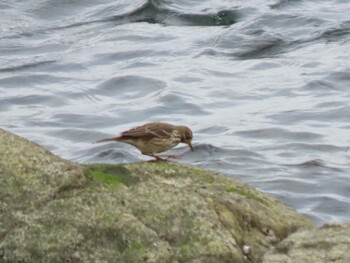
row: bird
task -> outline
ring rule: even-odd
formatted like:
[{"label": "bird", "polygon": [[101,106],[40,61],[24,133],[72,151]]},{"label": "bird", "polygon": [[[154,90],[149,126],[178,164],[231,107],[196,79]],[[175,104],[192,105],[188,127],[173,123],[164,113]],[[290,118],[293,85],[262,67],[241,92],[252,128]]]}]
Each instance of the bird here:
[{"label": "bird", "polygon": [[142,154],[155,158],[158,160],[164,160],[161,158],[181,158],[177,155],[157,155],[157,154],[168,150],[174,147],[180,143],[187,144],[193,152],[192,140],[193,136],[191,129],[186,126],[179,126],[167,123],[161,122],[152,122],[131,129],[123,132],[118,137],[107,138],[96,141],[96,143],[106,142],[113,141],[126,143],[132,145],[141,151]]}]

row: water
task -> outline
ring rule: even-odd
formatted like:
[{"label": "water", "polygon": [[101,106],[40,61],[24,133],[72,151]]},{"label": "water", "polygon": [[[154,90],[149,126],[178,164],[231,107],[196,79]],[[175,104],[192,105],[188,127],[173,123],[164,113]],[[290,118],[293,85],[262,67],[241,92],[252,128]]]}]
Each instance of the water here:
[{"label": "water", "polygon": [[116,143],[92,144],[95,140],[114,135],[129,128],[151,121],[162,121],[187,125],[193,128],[195,151],[191,152],[185,147],[176,148],[173,153],[185,152],[182,162],[222,172],[251,184],[311,217],[317,224],[348,221],[350,217],[350,135],[350,30],[350,1],[340,0],[327,1],[313,0],[176,1],[166,0],[148,1],[142,0],[56,1],[44,0],[34,1],[4,0],[0,5],[0,126],[40,144],[64,158],[83,163],[99,162],[122,163],[149,159],[130,146]]}]

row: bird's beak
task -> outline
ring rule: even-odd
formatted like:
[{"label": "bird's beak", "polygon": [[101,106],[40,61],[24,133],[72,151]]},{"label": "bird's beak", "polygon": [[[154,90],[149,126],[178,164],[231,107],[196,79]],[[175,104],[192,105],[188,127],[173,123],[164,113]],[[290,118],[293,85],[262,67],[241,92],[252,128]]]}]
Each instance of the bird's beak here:
[{"label": "bird's beak", "polygon": [[192,151],[194,151],[193,147],[191,143],[192,142],[188,142],[188,146],[190,147]]}]

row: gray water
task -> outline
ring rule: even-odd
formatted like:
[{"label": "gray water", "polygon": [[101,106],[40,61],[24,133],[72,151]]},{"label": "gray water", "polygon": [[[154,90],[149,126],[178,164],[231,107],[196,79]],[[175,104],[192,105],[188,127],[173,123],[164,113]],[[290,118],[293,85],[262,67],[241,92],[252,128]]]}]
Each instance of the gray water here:
[{"label": "gray water", "polygon": [[183,159],[179,161],[221,172],[244,181],[268,193],[312,218],[317,224],[348,221],[350,217],[350,135],[350,0],[227,0],[223,1],[165,0],[122,0],[57,1],[47,0],[25,1],[2,0],[0,6],[0,127],[39,143],[61,157],[83,163],[103,162],[122,163],[150,159],[131,146],[119,143],[91,144],[94,140],[116,135],[122,131],[147,122],[158,121],[187,125],[194,131],[195,152],[191,152],[184,146],[176,148],[172,153],[185,153]]}]

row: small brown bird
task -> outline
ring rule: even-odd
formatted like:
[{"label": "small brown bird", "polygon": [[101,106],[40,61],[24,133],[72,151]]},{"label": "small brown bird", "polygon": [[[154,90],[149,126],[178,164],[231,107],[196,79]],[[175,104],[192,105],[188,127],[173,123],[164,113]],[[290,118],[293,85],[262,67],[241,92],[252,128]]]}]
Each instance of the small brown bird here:
[{"label": "small brown bird", "polygon": [[161,160],[161,157],[170,158],[179,158],[179,156],[173,155],[156,155],[156,153],[160,153],[168,150],[174,147],[180,143],[185,143],[193,150],[192,144],[191,144],[193,136],[191,129],[185,126],[178,126],[166,123],[156,122],[152,123],[148,123],[138,127],[122,132],[120,136],[109,138],[104,139],[97,141],[97,143],[101,142],[114,141],[126,143],[130,144],[134,146],[140,150],[142,154],[150,156],[156,158],[157,160]]}]

